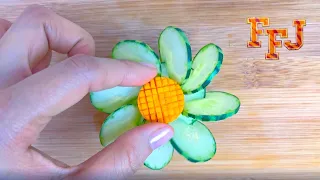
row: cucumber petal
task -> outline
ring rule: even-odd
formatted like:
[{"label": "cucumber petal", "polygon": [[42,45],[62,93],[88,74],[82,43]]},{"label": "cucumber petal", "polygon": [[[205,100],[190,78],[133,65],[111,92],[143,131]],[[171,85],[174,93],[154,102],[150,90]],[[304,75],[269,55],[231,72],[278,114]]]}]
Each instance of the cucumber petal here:
[{"label": "cucumber petal", "polygon": [[165,63],[161,63],[161,76],[164,77],[169,77]]},{"label": "cucumber petal", "polygon": [[190,94],[185,94],[184,97],[185,102],[194,100],[198,99],[202,99],[205,98],[206,94],[206,90],[204,89],[202,89],[194,93]]},{"label": "cucumber petal", "polygon": [[[150,169],[154,170],[158,170],[162,169],[167,165],[168,165],[171,160],[173,155],[174,149],[171,143],[169,142],[167,142],[167,143],[161,146],[154,150],[153,151],[147,158],[144,163],[144,165]],[[153,122],[148,121],[144,119],[141,125],[147,124]]]},{"label": "cucumber petal", "polygon": [[220,47],[211,43],[205,46],[198,52],[193,61],[192,66],[192,70],[189,78],[184,82],[182,86],[181,86],[184,92],[189,93],[193,93],[205,88],[211,82],[213,78],[220,70],[221,65],[223,60],[223,55],[222,51]]},{"label": "cucumber petal", "polygon": [[190,44],[188,39],[184,32],[180,29],[172,26],[169,26],[161,32],[158,42],[159,49],[161,61],[165,63],[167,68],[168,74],[170,78],[176,81],[180,84],[189,77],[191,69],[191,61],[192,57]]},{"label": "cucumber petal", "polygon": [[211,159],[215,155],[216,151],[216,143],[214,138],[209,130],[205,125],[198,121],[195,121],[191,124],[186,121],[183,116],[179,116],[179,118],[171,123],[170,124],[174,130],[174,137],[170,140],[173,146],[177,151],[180,154],[188,160],[192,162],[205,162]]},{"label": "cucumber petal", "polygon": [[123,40],[125,41],[121,41],[116,44],[112,51],[112,57],[119,60],[128,60],[138,62],[143,62],[150,63],[156,66],[159,75],[161,71],[160,66],[160,61],[158,55],[154,52],[150,46],[143,42],[135,40]]},{"label": "cucumber petal", "polygon": [[187,102],[186,102],[183,113],[182,114],[189,117],[204,121],[217,121],[225,119],[232,116],[238,112],[240,108],[240,102],[239,98],[234,95],[231,94],[226,92],[214,91],[210,91],[206,93],[206,97],[204,99],[200,99]]},{"label": "cucumber petal", "polygon": [[142,124],[143,123],[143,119],[139,111],[137,106],[133,105],[127,105],[118,109],[108,116],[102,125],[99,136],[101,145],[106,146],[115,141],[119,136],[128,131]]},{"label": "cucumber petal", "polygon": [[143,164],[147,167],[153,170],[158,170],[162,169],[167,165],[168,165],[171,160],[173,155],[174,149],[170,142],[167,143],[154,150],[153,151],[148,157]]},{"label": "cucumber petal", "polygon": [[111,113],[122,106],[134,101],[137,97],[141,87],[124,87],[118,86],[113,88],[100,91],[92,92],[90,93],[90,97],[91,103],[95,108],[106,113]]},{"label": "cucumber petal", "polygon": [[196,119],[186,116],[182,114],[180,114],[178,118],[179,119],[183,120],[184,122],[191,125],[192,124],[197,121]]},{"label": "cucumber petal", "polygon": [[[113,88],[90,93],[91,104],[99,110],[108,113],[110,113],[124,105],[134,101],[138,94],[141,87],[123,87],[119,86]],[[145,43],[140,41],[132,40],[124,40],[116,44],[112,51],[112,57],[119,60],[128,60],[138,62],[145,62],[153,64],[158,68],[158,74],[160,74],[160,61],[157,54]]]}]

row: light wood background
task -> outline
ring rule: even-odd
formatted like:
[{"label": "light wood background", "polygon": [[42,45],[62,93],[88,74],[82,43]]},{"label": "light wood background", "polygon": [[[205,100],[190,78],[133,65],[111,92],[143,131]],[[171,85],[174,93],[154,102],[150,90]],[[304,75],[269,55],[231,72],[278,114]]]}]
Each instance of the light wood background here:
[{"label": "light wood background", "polygon": [[[91,33],[96,42],[96,55],[102,57],[108,57],[114,44],[123,39],[136,39],[144,41],[157,51],[157,39],[162,29],[169,25],[178,26],[187,32],[194,54],[204,45],[210,42],[216,43],[223,49],[225,56],[221,71],[211,84],[208,89],[221,90],[235,94],[241,99],[242,106],[238,114],[230,119],[216,123],[206,123],[211,130],[217,141],[217,154],[211,161],[201,164],[190,163],[176,153],[170,164],[162,171],[152,171],[142,167],[134,178],[139,179],[251,179],[309,179],[317,177],[320,166],[320,53],[320,2],[315,0],[248,0],[244,1],[232,0],[202,1],[192,0],[132,1],[67,0],[47,1],[28,0],[22,1],[2,1],[0,5],[0,17],[13,21],[23,10],[27,6],[34,3],[42,4],[53,9],[59,14],[77,23]],[[80,102],[68,110],[53,119],[42,133],[40,138],[35,146],[52,156],[71,165],[78,164],[102,149],[98,137],[100,125],[106,115],[98,112],[91,106],[88,95]],[[277,49],[280,54],[280,61],[269,61],[264,59],[264,55],[267,51],[267,37],[261,37],[263,47],[259,49],[248,49],[245,44],[249,38],[250,27],[245,19],[252,16],[265,16],[270,18],[270,27],[279,28],[289,28],[289,39],[295,40],[295,28],[291,26],[293,19],[306,19],[307,25],[304,29],[304,45],[299,51],[289,51],[285,48]],[[54,54],[53,63],[61,60],[66,56]]]}]

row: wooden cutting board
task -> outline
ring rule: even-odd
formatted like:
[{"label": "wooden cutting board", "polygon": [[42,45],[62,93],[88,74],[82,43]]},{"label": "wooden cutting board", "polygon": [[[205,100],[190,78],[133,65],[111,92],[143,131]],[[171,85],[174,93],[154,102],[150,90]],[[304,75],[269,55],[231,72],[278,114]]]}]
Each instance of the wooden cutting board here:
[{"label": "wooden cutting board", "polygon": [[[193,55],[205,44],[212,42],[220,46],[223,50],[225,56],[221,71],[211,83],[207,90],[221,90],[235,94],[240,98],[242,105],[238,114],[228,120],[215,123],[206,123],[211,130],[217,141],[217,154],[211,161],[201,164],[194,164],[187,161],[176,153],[171,163],[163,171],[152,171],[142,167],[134,178],[139,179],[215,179],[307,179],[316,178],[320,165],[320,51],[320,12],[320,2],[313,0],[248,0],[244,1],[232,0],[204,1],[191,0],[133,1],[64,0],[54,1],[50,0],[44,1],[31,0],[19,1],[14,0],[8,1],[3,0],[0,4],[0,17],[13,21],[23,10],[27,6],[34,3],[42,4],[52,9],[61,15],[80,25],[92,34],[96,42],[96,55],[102,57],[110,57],[111,48],[120,40],[127,39],[136,39],[146,42],[157,51],[157,39],[162,29],[169,25],[174,25],[185,30],[191,43]],[[106,115],[98,112],[91,106],[88,95],[83,100],[68,110],[53,119],[42,133],[35,146],[52,156],[71,165],[75,165],[85,160],[102,149],[98,138],[99,128]],[[258,37],[262,42],[262,48],[247,48],[246,44],[250,37],[250,26],[247,22],[247,17],[268,17],[270,21],[270,28],[288,28],[288,39],[295,41],[295,29],[292,25],[293,19],[304,19],[308,23],[304,28],[304,45],[300,50],[290,51],[283,47],[276,50],[280,53],[280,60],[265,60],[265,55],[268,51],[268,45],[267,36]],[[66,56],[55,54],[52,63],[56,63]]]}]

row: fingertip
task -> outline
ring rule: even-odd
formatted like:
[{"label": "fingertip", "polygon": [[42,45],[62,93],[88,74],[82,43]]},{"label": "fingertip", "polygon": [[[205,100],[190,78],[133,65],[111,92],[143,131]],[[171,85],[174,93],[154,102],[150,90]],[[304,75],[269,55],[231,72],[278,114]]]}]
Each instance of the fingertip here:
[{"label": "fingertip", "polygon": [[0,18],[0,25],[3,29],[4,27],[4,30],[8,30],[12,24],[10,21],[3,19]]},{"label": "fingertip", "polygon": [[163,127],[156,130],[150,135],[149,144],[150,142],[150,147],[154,150],[161,146],[165,144],[173,137],[174,133],[173,128],[172,129],[169,125],[167,126],[163,126]]},{"label": "fingertip", "polygon": [[[130,131],[124,136],[121,138],[126,138],[126,139],[133,136],[147,137],[149,143],[149,147],[153,150],[165,144],[172,138],[174,134],[174,130],[169,124],[154,122],[150,122],[136,128],[132,131]],[[152,151],[148,152],[151,153],[151,152]]]},{"label": "fingertip", "polygon": [[157,73],[157,69],[155,65],[150,63],[144,62],[140,62],[141,65],[148,68],[150,72],[150,79],[148,80],[150,80],[156,76],[158,72]]},{"label": "fingertip", "polygon": [[0,37],[1,39],[4,34],[5,34],[12,24],[11,22],[4,19],[1,19],[0,17]]},{"label": "fingertip", "polygon": [[129,61],[120,61],[125,63],[127,67],[126,69],[125,76],[121,84],[123,86],[140,86],[148,82],[152,79],[157,75],[157,69],[152,65],[144,63],[140,63]]},{"label": "fingertip", "polygon": [[148,67],[145,73],[145,77],[147,77],[147,79],[143,84],[147,83],[148,82],[156,76],[158,72],[157,73],[157,69],[152,67]]},{"label": "fingertip", "polygon": [[154,64],[146,62],[140,62],[141,65],[151,68],[156,70],[156,66]]},{"label": "fingertip", "polygon": [[76,167],[77,172],[71,175],[78,176],[82,176],[90,177],[95,176],[108,177],[115,176],[115,175],[119,176],[120,171],[122,176],[126,178],[133,175],[143,164],[148,156],[152,153],[152,151],[163,144],[167,143],[171,138],[173,134],[173,129],[170,125],[162,123],[148,123],[143,125],[139,126],[128,131],[119,137],[112,143],[102,150],[83,163]]}]

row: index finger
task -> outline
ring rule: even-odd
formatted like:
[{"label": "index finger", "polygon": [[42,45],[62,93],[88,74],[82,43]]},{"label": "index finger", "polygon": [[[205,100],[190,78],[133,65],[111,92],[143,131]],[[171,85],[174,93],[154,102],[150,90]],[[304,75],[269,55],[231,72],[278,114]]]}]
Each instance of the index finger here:
[{"label": "index finger", "polygon": [[[56,115],[78,102],[90,91],[98,91],[118,86],[139,86],[144,84],[157,75],[157,69],[151,67],[128,61],[107,59],[81,55],[82,56],[75,56],[57,64],[31,76],[9,88],[4,92],[0,94],[0,99],[5,93],[8,98],[7,102],[1,102],[8,105],[5,108],[5,117],[1,117],[0,126],[5,123],[4,131],[8,131],[4,134],[11,134],[11,137],[22,137],[24,145],[27,147],[34,142],[38,134],[45,126],[49,122],[51,117]],[[1,105],[0,110],[1,113]]]},{"label": "index finger", "polygon": [[0,17],[0,39],[1,39],[3,35],[4,35],[11,25],[11,22],[7,21],[8,20],[2,19]]},{"label": "index finger", "polygon": [[95,55],[95,44],[91,35],[78,25],[60,16],[51,10],[41,6],[36,5],[29,7],[23,12],[0,40],[0,87],[7,87],[18,82],[32,74],[32,69],[45,57],[49,50],[54,50],[54,51],[72,56],[76,54],[80,54]]}]

